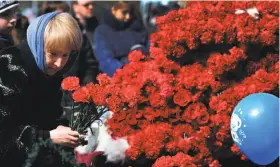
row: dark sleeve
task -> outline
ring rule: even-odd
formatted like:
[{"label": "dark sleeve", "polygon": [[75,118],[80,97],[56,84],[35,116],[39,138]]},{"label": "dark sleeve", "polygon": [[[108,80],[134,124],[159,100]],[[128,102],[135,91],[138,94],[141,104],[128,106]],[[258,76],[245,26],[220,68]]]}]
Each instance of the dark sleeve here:
[{"label": "dark sleeve", "polygon": [[148,32],[144,26],[143,29],[143,33],[145,37],[144,40],[145,38],[144,42],[144,46],[143,50],[142,50],[145,55],[149,55],[150,45],[150,37]]},{"label": "dark sleeve", "polygon": [[143,52],[145,55],[149,55],[150,45],[150,41],[149,37],[147,37],[146,44],[143,50]]},{"label": "dark sleeve", "polygon": [[[113,57],[115,56],[114,54],[110,47],[108,45],[107,40],[105,34],[106,33],[103,29],[103,27],[99,26],[95,31],[94,35],[95,47],[95,54],[98,61],[100,70],[110,76],[113,76],[114,72],[115,74],[116,69],[121,68],[124,64],[118,60]],[[112,40],[117,40],[115,39],[114,39]]]},{"label": "dark sleeve", "polygon": [[14,157],[16,158],[21,155],[21,156],[31,150],[32,147],[39,137],[45,138],[49,138],[49,132],[47,131],[38,130],[35,125],[31,125],[25,124],[21,118],[26,114],[21,110],[22,102],[23,94],[22,94],[26,84],[27,84],[27,75],[25,71],[21,66],[19,61],[14,58],[19,55],[4,54],[0,53],[0,160],[5,159],[10,157]]},{"label": "dark sleeve", "polygon": [[86,84],[89,82],[96,82],[96,78],[99,72],[99,65],[97,60],[93,52],[92,46],[91,45],[86,35],[83,35],[83,43],[81,51],[79,57],[80,58],[79,65],[80,68],[78,76],[79,74],[81,81],[82,84]]}]

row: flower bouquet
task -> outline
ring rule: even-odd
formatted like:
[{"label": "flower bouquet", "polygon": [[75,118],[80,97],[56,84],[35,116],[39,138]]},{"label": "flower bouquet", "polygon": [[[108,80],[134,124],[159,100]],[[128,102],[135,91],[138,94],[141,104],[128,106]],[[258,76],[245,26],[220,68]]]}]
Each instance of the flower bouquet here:
[{"label": "flower bouquet", "polygon": [[69,127],[73,130],[77,131],[80,135],[79,139],[81,144],[83,145],[87,144],[87,139],[85,134],[86,134],[88,130],[92,131],[93,134],[93,132],[91,128],[89,128],[94,121],[99,120],[99,119],[102,115],[103,114],[109,110],[105,107],[101,106],[96,106],[92,100],[91,101],[90,94],[89,85],[84,87],[80,87],[79,80],[79,78],[75,77],[68,77],[63,80],[63,81],[61,86],[64,91],[68,91],[72,92],[72,97],[74,101],[71,112],[71,116],[69,122]]}]

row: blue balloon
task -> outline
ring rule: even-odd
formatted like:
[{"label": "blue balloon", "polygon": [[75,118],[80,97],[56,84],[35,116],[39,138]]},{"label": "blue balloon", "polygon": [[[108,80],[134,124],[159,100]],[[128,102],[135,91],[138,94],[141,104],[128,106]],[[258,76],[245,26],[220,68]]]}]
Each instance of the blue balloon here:
[{"label": "blue balloon", "polygon": [[279,98],[273,95],[266,93],[256,93],[248,96],[241,100],[234,109],[231,118],[231,134],[234,141],[242,153],[246,155],[248,159],[257,164],[262,165],[266,165],[271,163],[279,157]]}]

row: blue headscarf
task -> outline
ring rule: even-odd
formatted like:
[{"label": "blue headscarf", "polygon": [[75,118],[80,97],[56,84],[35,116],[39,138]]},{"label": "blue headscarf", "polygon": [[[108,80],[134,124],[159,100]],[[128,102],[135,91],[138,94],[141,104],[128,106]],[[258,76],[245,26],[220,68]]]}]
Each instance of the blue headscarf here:
[{"label": "blue headscarf", "polygon": [[32,21],[27,30],[27,41],[33,55],[35,59],[37,65],[44,73],[46,70],[45,65],[44,46],[44,34],[46,26],[50,20],[61,12],[51,12],[53,13],[48,13],[41,16]]}]

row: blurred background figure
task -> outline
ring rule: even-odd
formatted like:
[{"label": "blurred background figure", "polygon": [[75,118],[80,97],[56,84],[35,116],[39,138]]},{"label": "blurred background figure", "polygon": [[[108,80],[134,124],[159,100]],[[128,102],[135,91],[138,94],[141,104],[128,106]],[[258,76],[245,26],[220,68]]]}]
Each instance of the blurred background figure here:
[{"label": "blurred background figure", "polygon": [[12,36],[15,44],[18,45],[22,43],[22,42],[26,40],[26,32],[29,25],[29,23],[28,18],[24,16],[20,13],[18,12],[16,17],[17,19],[15,27],[12,31]]},{"label": "blurred background figure", "polygon": [[13,46],[14,44],[13,40],[11,35],[12,31],[16,24],[16,12],[19,6],[18,1],[11,0],[9,1],[4,0],[0,0],[0,50],[1,50],[7,47]]},{"label": "blurred background figure", "polygon": [[96,28],[94,35],[95,47],[95,51],[96,57],[99,63],[100,70],[110,76],[114,76],[113,75],[117,69],[128,63],[128,54],[133,50],[138,49],[142,49],[146,54],[149,49],[149,41],[148,34],[140,18],[138,18],[134,11],[134,6],[122,0],[121,2],[115,2],[109,11],[104,13],[104,18],[103,23]]},{"label": "blurred background figure", "polygon": [[73,15],[77,20],[78,21],[83,32],[87,37],[92,47],[94,48],[93,36],[95,29],[98,25],[98,21],[97,19],[94,15],[95,2],[94,2],[90,0],[76,0],[78,1],[73,1],[72,4]]},{"label": "blurred background figure", "polygon": [[166,15],[169,11],[179,9],[181,4],[185,5],[181,1],[179,5],[178,1],[164,0],[140,0],[140,12],[142,16],[143,22],[146,28],[148,29],[149,33],[152,33],[156,31],[156,17]]},{"label": "blurred background figure", "polygon": [[70,12],[70,8],[68,4],[66,2],[62,1],[46,1],[44,2],[43,3],[41,9],[39,13],[39,15],[46,14],[44,13],[49,13],[54,11],[63,12]]}]

